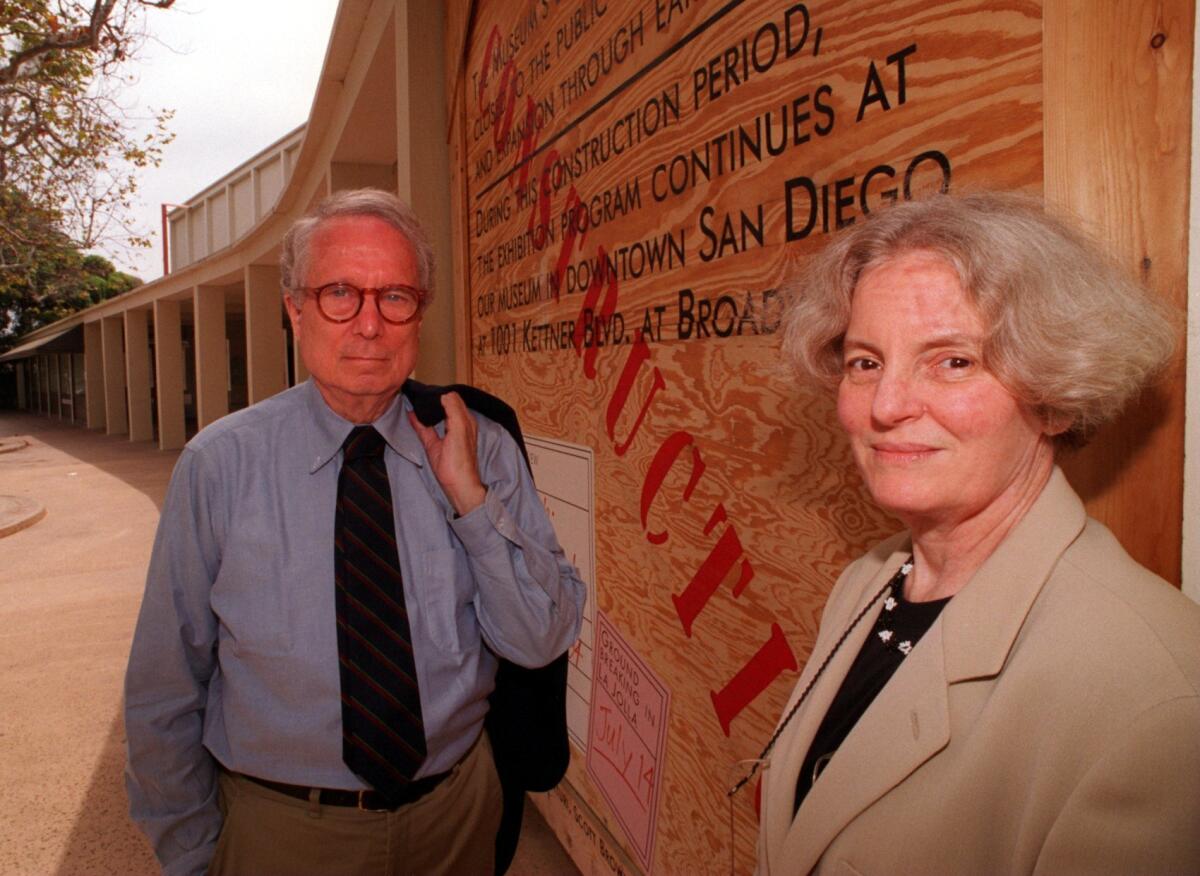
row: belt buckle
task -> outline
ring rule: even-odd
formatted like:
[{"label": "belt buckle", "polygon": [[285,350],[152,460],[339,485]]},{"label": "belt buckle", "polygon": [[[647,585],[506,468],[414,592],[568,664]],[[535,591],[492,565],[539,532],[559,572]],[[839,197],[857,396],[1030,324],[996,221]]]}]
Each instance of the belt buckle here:
[{"label": "belt buckle", "polygon": [[369,807],[365,805],[365,795],[371,792],[369,789],[360,789],[357,793],[357,806],[358,810],[368,812],[385,812],[390,810],[385,808]]}]

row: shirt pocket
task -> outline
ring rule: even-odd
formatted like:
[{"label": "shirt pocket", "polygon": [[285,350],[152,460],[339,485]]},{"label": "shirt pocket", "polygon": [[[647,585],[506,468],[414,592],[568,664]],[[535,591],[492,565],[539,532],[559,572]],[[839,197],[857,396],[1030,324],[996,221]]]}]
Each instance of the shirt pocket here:
[{"label": "shirt pocket", "polygon": [[210,596],[211,605],[223,628],[223,647],[231,647],[237,654],[247,657],[251,655],[274,656],[289,654],[294,645],[296,598],[284,560],[284,553],[279,544],[239,538],[229,546]]},{"label": "shirt pocket", "polygon": [[437,549],[423,552],[420,565],[422,575],[419,590],[422,596],[420,603],[424,615],[423,620],[430,638],[438,647],[457,653],[478,650],[480,639],[475,610],[475,583],[464,554],[456,549]]}]

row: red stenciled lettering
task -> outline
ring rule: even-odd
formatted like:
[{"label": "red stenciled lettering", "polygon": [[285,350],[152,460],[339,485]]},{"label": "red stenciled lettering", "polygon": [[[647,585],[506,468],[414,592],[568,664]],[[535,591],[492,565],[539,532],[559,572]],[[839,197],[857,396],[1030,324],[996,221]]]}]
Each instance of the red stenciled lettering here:
[{"label": "red stenciled lettering", "polygon": [[499,53],[501,36],[499,26],[494,26],[489,36],[485,50],[482,68],[479,79],[477,100],[480,113],[485,113],[486,107],[485,93],[493,64],[493,57]]},{"label": "red stenciled lettering", "polygon": [[797,661],[779,625],[773,622],[770,638],[721,691],[709,691],[720,724],[725,735],[730,736],[730,722],[751,702],[755,699],[784,671],[796,671]]},{"label": "red stenciled lettering", "polygon": [[[649,359],[650,354],[649,345],[645,342],[643,333],[640,328],[636,334],[624,367],[609,402],[606,413],[606,425],[609,438],[615,440],[615,429],[616,423],[628,400],[629,395],[641,365]],[[652,372],[651,387],[625,442],[613,446],[618,457],[624,455],[632,443],[657,392],[667,386],[659,368],[654,367]]]},{"label": "red stenciled lettering", "polygon": [[[563,236],[563,240],[552,276],[555,300],[558,300],[564,276],[576,244],[582,247],[586,231],[586,222],[582,228],[575,218],[581,213],[586,217],[586,209],[573,184],[568,191],[563,215],[567,218],[567,223]],[[549,202],[548,190],[545,195],[547,206]]]},{"label": "red stenciled lettering", "polygon": [[[554,163],[558,157],[558,150],[550,149],[543,161],[543,166],[539,177],[537,198],[531,206],[527,229],[534,233],[536,245],[544,246],[551,219],[551,174]],[[522,186],[528,173],[530,163],[522,165]]]},{"label": "red stenciled lettering", "polygon": [[[719,523],[729,523],[682,592],[671,596],[685,634],[691,638],[695,620],[735,567],[741,570],[731,589],[735,599],[745,590],[755,574],[734,525],[728,522],[725,507],[718,502],[703,531],[709,536]],[[778,623],[772,623],[770,637],[721,690],[709,690],[716,716],[726,738],[730,735],[730,723],[783,672],[797,670],[797,660]],[[692,433],[679,429],[663,440],[646,471],[640,499],[640,521],[649,543],[660,545],[669,539],[668,529],[651,530],[648,523],[649,511],[673,467],[686,450],[691,449],[691,467],[681,500],[688,503],[707,467]],[[619,296],[618,278],[610,266],[604,246],[597,247],[591,281],[583,297],[572,341],[586,377],[594,380],[599,343],[588,342],[587,325],[601,324],[615,314]],[[667,386],[659,367],[653,366],[647,394],[624,441],[617,440],[616,429],[643,366],[652,359],[643,331],[638,330],[606,408],[605,425],[617,456],[625,456],[642,425],[657,393]],[[581,251],[588,228],[586,209],[574,185],[569,188],[561,217],[563,238],[550,280],[556,301],[561,293],[565,274],[577,249]],[[543,160],[536,198],[526,228],[536,234],[549,228],[553,187],[550,179],[558,154],[551,150]],[[520,191],[528,191],[529,161],[536,148],[532,99],[526,103],[526,127],[521,147]],[[621,749],[621,729],[610,724],[606,707],[600,707],[600,738],[618,757]],[[504,69],[499,87],[503,98],[513,86],[511,69]],[[508,99],[510,110],[503,131],[496,130],[497,144],[506,138],[511,127],[512,97]],[[639,784],[652,785],[652,769],[634,774]],[[618,771],[627,775],[632,764],[627,756],[624,764],[609,758]],[[500,98],[492,110],[499,111]]]},{"label": "red stenciled lettering", "polygon": [[[493,118],[494,145],[498,156],[504,154],[504,146],[512,127],[514,116],[517,93],[515,80],[516,68],[514,61],[510,60],[502,69],[498,85],[498,93],[492,110]],[[503,115],[503,122],[497,122]]]},{"label": "red stenciled lettering", "polygon": [[[529,181],[531,162],[528,160],[536,150],[539,130],[537,123],[537,109],[532,97],[526,95],[525,122],[520,147],[520,151],[517,157],[517,164],[520,168],[520,175],[515,180],[511,175],[508,179],[510,189],[524,190]],[[532,230],[533,222],[532,216],[527,226]]]},{"label": "red stenciled lettering", "polygon": [[[657,495],[668,473],[685,448],[692,446],[692,464],[690,477],[683,493],[683,501],[688,501],[705,469],[705,465],[699,450],[694,444],[694,438],[690,432],[680,430],[667,437],[659,448],[647,471],[643,486],[641,498],[641,522],[643,529],[647,529],[648,514],[650,506]],[[668,531],[652,532],[647,530],[646,537],[653,544],[663,544],[668,538]]]},{"label": "red stenciled lettering", "polygon": [[[694,620],[712,597],[740,557],[741,567],[739,580],[733,587],[734,598],[740,595],[754,575],[754,570],[748,559],[743,557],[743,548],[736,530],[730,525],[724,532],[682,593],[671,597],[686,634],[690,639]],[[709,535],[715,526],[726,519],[724,505],[718,504],[704,530]]]}]

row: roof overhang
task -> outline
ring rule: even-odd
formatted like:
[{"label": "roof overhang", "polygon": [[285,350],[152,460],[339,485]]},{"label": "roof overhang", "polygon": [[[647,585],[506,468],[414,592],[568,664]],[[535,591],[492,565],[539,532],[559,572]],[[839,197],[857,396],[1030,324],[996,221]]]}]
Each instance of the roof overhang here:
[{"label": "roof overhang", "polygon": [[47,353],[80,353],[84,352],[83,329],[82,324],[76,324],[37,338],[12,349],[0,356],[0,362],[11,361]]}]

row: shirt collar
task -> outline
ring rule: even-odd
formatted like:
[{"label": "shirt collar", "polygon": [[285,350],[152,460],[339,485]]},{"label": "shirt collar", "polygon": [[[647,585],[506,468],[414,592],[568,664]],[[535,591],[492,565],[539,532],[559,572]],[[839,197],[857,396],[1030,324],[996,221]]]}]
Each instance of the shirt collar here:
[{"label": "shirt collar", "polygon": [[[354,425],[331,410],[310,377],[304,385],[309,418],[310,474],[314,474],[336,456]],[[385,412],[372,423],[393,451],[415,465],[423,466],[425,458],[422,445],[408,419],[408,412],[412,409],[409,400],[398,391],[397,396]]]}]

